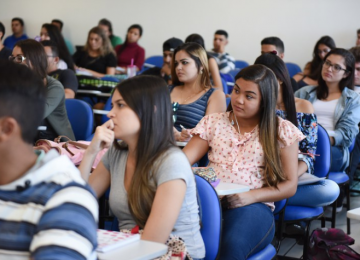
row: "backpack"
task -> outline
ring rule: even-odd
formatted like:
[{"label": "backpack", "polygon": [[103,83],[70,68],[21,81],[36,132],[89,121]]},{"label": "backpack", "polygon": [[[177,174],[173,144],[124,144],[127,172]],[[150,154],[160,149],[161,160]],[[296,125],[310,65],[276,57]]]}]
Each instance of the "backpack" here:
[{"label": "backpack", "polygon": [[318,228],[313,231],[310,238],[308,252],[308,259],[313,260],[323,260],[327,259],[336,260],[360,260],[360,255],[348,246],[354,244],[355,240],[346,234],[345,234],[343,230],[335,228]]}]

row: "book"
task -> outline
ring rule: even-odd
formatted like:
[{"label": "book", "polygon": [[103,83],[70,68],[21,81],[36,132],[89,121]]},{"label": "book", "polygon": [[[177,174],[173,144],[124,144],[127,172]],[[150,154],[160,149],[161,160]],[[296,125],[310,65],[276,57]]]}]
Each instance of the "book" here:
[{"label": "book", "polygon": [[103,230],[99,229],[97,231],[97,236],[98,246],[96,250],[96,251],[104,253],[124,246],[140,240],[140,234],[131,234],[120,232]]},{"label": "book", "polygon": [[309,173],[305,173],[301,175],[298,179],[298,185],[303,185],[308,184],[315,183],[323,179],[325,179],[325,177],[323,177],[321,178],[316,176]]}]

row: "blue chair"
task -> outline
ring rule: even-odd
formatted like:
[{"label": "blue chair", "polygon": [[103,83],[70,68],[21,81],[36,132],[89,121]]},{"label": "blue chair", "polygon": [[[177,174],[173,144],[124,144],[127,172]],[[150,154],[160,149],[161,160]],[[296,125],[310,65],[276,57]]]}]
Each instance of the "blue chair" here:
[{"label": "blue chair", "polygon": [[231,101],[231,97],[226,97],[226,106],[228,107]]},{"label": "blue chair", "polygon": [[[300,206],[286,205],[284,213],[274,217],[278,222],[280,233],[280,241],[282,236],[285,236],[282,232],[282,223],[295,224],[302,222],[306,223],[304,235],[302,237],[304,241],[303,252],[303,256],[305,260],[307,256],[307,251],[309,240],[309,234],[311,222],[313,220],[321,218],[324,212],[323,207],[315,207],[317,208]],[[331,156],[330,151],[331,147],[329,138],[325,129],[320,125],[318,125],[318,139],[316,153],[320,155],[317,157],[314,166],[314,174],[318,177],[326,177],[329,172],[331,164]],[[285,235],[286,237],[299,238],[299,236],[293,235]],[[324,220],[322,217],[322,225],[324,224]]]},{"label": "blue chair", "polygon": [[239,73],[241,69],[240,68],[236,68],[233,70],[229,71],[229,73],[227,74],[230,74],[233,78],[235,83],[235,78],[238,73]]},{"label": "blue chair", "polygon": [[288,70],[289,74],[291,78],[295,75],[302,71],[300,67],[297,64],[288,62],[286,63],[285,63]]},{"label": "blue chair", "polygon": [[258,252],[255,254],[248,257],[247,260],[267,260],[271,259],[276,256],[276,251],[274,247],[270,243],[269,245],[259,252]]},{"label": "blue chair", "polygon": [[250,65],[245,61],[241,60],[236,60],[235,63],[235,68],[238,69],[242,69]]},{"label": "blue chair", "polygon": [[[109,97],[109,98],[106,102],[104,107],[103,110],[108,111],[110,111],[112,109],[111,104],[112,97]],[[108,115],[102,115],[101,120],[101,124],[103,124],[110,119],[106,116]]]},{"label": "blue chair", "polygon": [[225,79],[221,77],[222,84],[223,86],[223,90],[225,94],[229,94],[229,91],[227,83]]},{"label": "blue chair", "polygon": [[157,55],[155,56],[153,56],[146,58],[144,63],[143,67],[139,73],[140,74],[146,70],[150,68],[156,67],[160,67],[160,69],[163,65],[163,56]]},{"label": "blue chair", "polygon": [[204,241],[206,253],[205,260],[212,260],[216,259],[219,253],[221,237],[222,223],[221,205],[216,192],[212,185],[200,176],[195,175],[196,184],[199,200],[200,213],[202,227],[201,228],[201,234]]},{"label": "blue chair", "polygon": [[94,120],[93,113],[92,109],[89,104],[84,101],[76,99],[66,99],[65,104],[67,112],[68,117],[74,133],[76,140],[86,140],[92,133],[94,125]]}]

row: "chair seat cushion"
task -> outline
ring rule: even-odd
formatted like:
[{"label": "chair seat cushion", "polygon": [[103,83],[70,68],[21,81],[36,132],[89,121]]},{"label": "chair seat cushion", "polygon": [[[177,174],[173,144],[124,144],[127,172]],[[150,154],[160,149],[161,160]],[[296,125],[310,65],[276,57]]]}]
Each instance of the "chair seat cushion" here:
[{"label": "chair seat cushion", "polygon": [[330,172],[328,176],[329,179],[332,180],[338,184],[341,184],[346,182],[349,181],[349,176],[344,172]]},{"label": "chair seat cushion", "polygon": [[274,247],[270,244],[269,245],[259,252],[255,253],[257,254],[252,255],[246,259],[250,260],[258,260],[271,259],[276,255],[276,251]]},{"label": "chair seat cushion", "polygon": [[[314,208],[310,207],[297,206],[287,205],[285,209],[284,220],[285,221],[292,221],[305,220],[318,217],[319,216],[323,213],[323,209],[322,207],[318,207]],[[278,219],[278,215],[274,216],[277,221]]]}]

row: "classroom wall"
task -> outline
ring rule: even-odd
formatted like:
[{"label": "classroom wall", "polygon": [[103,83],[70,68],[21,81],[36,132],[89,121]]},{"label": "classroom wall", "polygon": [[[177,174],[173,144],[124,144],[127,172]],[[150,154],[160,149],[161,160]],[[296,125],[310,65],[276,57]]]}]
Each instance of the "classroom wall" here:
[{"label": "classroom wall", "polygon": [[147,57],[153,55],[161,55],[163,41],[174,36],[184,40],[190,33],[199,33],[204,37],[207,49],[211,49],[214,30],[225,29],[229,34],[229,43],[227,50],[233,57],[252,63],[260,53],[260,41],[266,36],[278,36],[285,42],[285,60],[297,63],[302,67],[311,59],[312,51],[316,41],[323,35],[329,35],[333,37],[338,47],[349,48],[355,44],[356,36],[356,31],[360,26],[360,0],[354,0],[261,0],[223,0],[219,1],[211,0],[108,0],[63,0],[59,1],[51,0],[0,0],[0,20],[6,27],[8,36],[11,32],[11,19],[16,16],[22,17],[26,25],[26,33],[32,38],[39,34],[41,26],[44,22],[49,22],[54,18],[60,18],[64,23],[63,35],[75,45],[84,45],[88,32],[102,18],[106,18],[112,21],[115,35],[119,35],[124,39],[127,29],[131,24],[138,23],[144,27],[144,33],[139,44],[145,48]]}]

